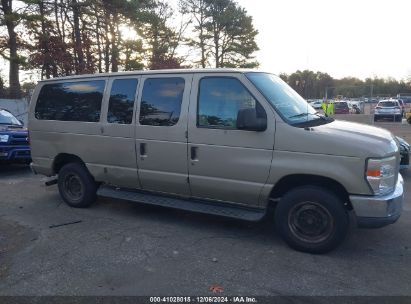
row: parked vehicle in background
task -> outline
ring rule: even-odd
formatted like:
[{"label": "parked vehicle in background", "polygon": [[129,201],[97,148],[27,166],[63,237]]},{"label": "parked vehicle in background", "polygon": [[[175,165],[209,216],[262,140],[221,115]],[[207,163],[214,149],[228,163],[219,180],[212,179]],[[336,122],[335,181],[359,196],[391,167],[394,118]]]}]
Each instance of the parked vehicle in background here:
[{"label": "parked vehicle in background", "polygon": [[33,161],[31,168],[35,172],[49,176],[56,176],[61,197],[70,207],[89,207],[96,199],[97,195],[155,205],[258,222],[273,208],[276,231],[293,249],[314,253],[326,252],[333,249],[343,241],[349,229],[352,217],[360,227],[377,228],[396,222],[401,215],[403,198],[403,181],[399,171],[400,156],[398,143],[393,135],[384,129],[352,123],[322,116],[280,78],[272,74],[247,70],[229,69],[140,71],[76,76],[43,80],[37,86],[30,102],[29,121]]},{"label": "parked vehicle in background", "polygon": [[355,114],[361,114],[361,110],[357,104],[352,104],[351,108],[350,109],[350,113]]},{"label": "parked vehicle in background", "polygon": [[406,109],[404,101],[401,99],[397,99],[398,103],[399,102],[401,109],[401,114],[403,118],[406,111]]},{"label": "parked vehicle in background", "polygon": [[374,117],[374,121],[384,120],[382,119],[390,120],[394,122],[401,122],[402,120],[402,112],[400,103],[396,100],[381,100],[377,105],[375,108]]},{"label": "parked vehicle in background", "polygon": [[401,94],[397,94],[397,98],[403,100],[405,104],[406,103],[411,103],[411,95],[408,93],[402,94],[404,93],[399,93]]},{"label": "parked vehicle in background", "polygon": [[6,110],[0,108],[0,163],[25,163],[29,164],[31,161],[30,148],[28,138],[28,131],[23,125],[13,114]]},{"label": "parked vehicle in background", "polygon": [[410,147],[409,143],[404,140],[403,138],[396,136],[397,139],[400,145],[400,153],[401,157],[400,168],[401,170],[408,169],[409,165],[409,159]]},{"label": "parked vehicle in background", "polygon": [[349,100],[351,101],[347,101],[349,108],[351,114],[361,114],[362,112],[363,105],[363,101],[355,100]]},{"label": "parked vehicle in background", "polygon": [[345,101],[337,101],[335,102],[334,103],[334,113],[337,114],[349,114],[350,112],[350,110],[347,102]]},{"label": "parked vehicle in background", "polygon": [[315,109],[317,109],[317,110],[322,108],[322,101],[320,100],[317,100],[309,102],[311,106]]}]

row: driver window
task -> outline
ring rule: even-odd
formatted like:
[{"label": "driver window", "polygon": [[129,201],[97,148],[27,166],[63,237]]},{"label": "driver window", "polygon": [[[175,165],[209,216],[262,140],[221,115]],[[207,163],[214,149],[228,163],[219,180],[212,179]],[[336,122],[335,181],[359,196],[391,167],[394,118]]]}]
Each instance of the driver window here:
[{"label": "driver window", "polygon": [[258,118],[262,118],[266,117],[265,111],[262,107],[249,92],[238,79],[229,77],[207,77],[200,80],[199,89],[198,100],[197,127],[213,128],[236,129],[236,126],[238,111],[242,109],[251,108],[256,109]]}]

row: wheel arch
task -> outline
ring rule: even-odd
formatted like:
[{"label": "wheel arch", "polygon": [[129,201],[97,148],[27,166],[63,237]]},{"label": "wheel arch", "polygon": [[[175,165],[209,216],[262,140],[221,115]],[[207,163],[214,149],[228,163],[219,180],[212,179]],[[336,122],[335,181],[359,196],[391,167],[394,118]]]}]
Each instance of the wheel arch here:
[{"label": "wheel arch", "polygon": [[348,210],[352,210],[353,208],[349,199],[349,194],[343,185],[337,181],[328,177],[321,176],[317,175],[301,174],[291,174],[283,177],[275,184],[270,193],[270,200],[275,202],[276,201],[289,191],[295,188],[303,186],[317,186],[323,188],[332,192],[342,199],[345,206]]},{"label": "wheel arch", "polygon": [[58,174],[62,167],[67,164],[70,163],[79,163],[85,166],[86,168],[85,164],[81,158],[73,154],[63,153],[59,153],[54,159],[52,168],[53,170],[53,174]]}]

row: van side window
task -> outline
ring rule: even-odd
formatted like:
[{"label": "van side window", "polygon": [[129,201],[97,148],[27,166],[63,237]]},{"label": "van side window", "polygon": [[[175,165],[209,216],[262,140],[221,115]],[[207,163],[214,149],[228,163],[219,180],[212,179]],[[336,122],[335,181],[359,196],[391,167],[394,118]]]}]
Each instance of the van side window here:
[{"label": "van side window", "polygon": [[112,84],[109,102],[109,106],[107,116],[107,121],[110,123],[127,124],[131,124],[132,121],[134,104],[138,80],[136,79],[115,79]]},{"label": "van side window", "polygon": [[139,121],[141,125],[164,126],[173,126],[179,121],[180,114],[185,82],[183,78],[153,78],[145,80],[142,96]]},{"label": "van side window", "polygon": [[85,81],[67,82],[46,84],[41,88],[35,109],[35,118],[42,120],[78,121],[89,122],[97,122],[100,120],[101,106],[105,85],[105,80],[94,80],[92,81]]},{"label": "van side window", "polygon": [[266,114],[263,108],[248,91],[238,79],[229,77],[207,77],[200,80],[198,99],[197,127],[213,128],[236,129],[237,117],[239,110],[249,108],[256,108],[257,116],[261,118],[266,117]]}]

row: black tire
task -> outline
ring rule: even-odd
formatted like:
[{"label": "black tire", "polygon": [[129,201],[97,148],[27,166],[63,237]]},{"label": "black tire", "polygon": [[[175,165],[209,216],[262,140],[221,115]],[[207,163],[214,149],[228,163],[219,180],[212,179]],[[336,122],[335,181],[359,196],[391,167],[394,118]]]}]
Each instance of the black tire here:
[{"label": "black tire", "polygon": [[397,116],[395,120],[397,121],[395,122],[402,122],[402,116]]},{"label": "black tire", "polygon": [[317,186],[303,186],[290,191],[283,196],[276,208],[275,213],[275,221],[276,229],[284,241],[291,247],[299,251],[311,253],[325,253],[334,249],[344,240],[349,228],[349,223],[348,214],[341,200],[334,193]]},{"label": "black tire", "polygon": [[410,116],[407,120],[408,124],[411,124],[411,118]]},{"label": "black tire", "polygon": [[59,172],[58,177],[58,186],[59,192],[62,198],[69,206],[77,208],[85,208],[90,206],[96,199],[97,184],[94,179],[83,164],[79,163],[70,163],[63,166]]},{"label": "black tire", "polygon": [[378,120],[374,115],[374,122],[377,122]]}]

